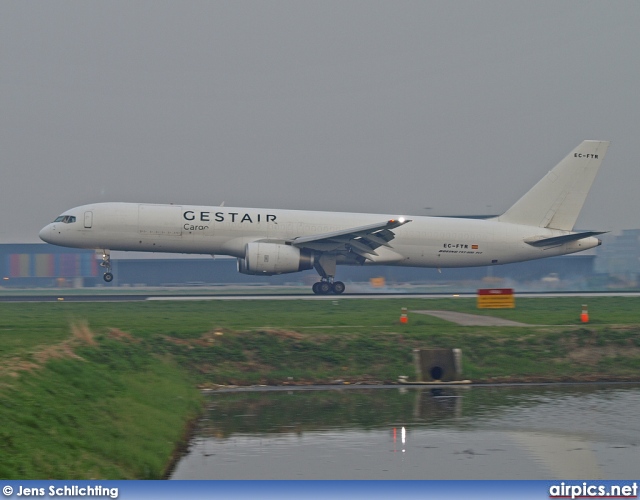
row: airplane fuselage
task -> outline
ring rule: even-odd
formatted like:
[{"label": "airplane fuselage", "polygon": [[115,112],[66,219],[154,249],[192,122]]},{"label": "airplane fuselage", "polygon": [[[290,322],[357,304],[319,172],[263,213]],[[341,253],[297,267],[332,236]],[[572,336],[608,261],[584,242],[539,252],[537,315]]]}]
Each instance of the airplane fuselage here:
[{"label": "airplane fuselage", "polygon": [[[290,242],[296,238],[334,232],[396,218],[389,215],[269,209],[126,203],[99,203],[73,208],[62,215],[76,218],[72,223],[59,221],[47,225],[40,233],[41,238],[49,243],[77,248],[223,255],[244,258],[247,243],[263,240],[274,242]],[[394,229],[395,235],[391,248],[381,247],[363,264],[394,265],[442,268],[484,266],[517,262],[577,252],[598,246],[599,239],[591,237],[546,247],[535,247],[525,241],[534,238],[550,238],[565,235],[570,232],[488,220],[412,216],[410,223]],[[356,264],[343,256],[337,264]]]}]

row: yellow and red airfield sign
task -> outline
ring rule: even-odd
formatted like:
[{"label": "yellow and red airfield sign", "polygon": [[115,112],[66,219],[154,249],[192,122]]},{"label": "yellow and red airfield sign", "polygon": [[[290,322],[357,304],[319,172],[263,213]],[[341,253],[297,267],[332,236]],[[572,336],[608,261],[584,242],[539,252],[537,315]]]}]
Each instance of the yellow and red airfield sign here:
[{"label": "yellow and red airfield sign", "polygon": [[477,308],[515,308],[515,299],[514,290],[511,288],[492,288],[488,289],[478,289],[477,294]]}]

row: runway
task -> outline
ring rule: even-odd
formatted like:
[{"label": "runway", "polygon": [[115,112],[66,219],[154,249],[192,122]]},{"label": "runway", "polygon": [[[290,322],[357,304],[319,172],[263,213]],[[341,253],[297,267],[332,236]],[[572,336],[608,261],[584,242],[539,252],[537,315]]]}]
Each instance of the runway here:
[{"label": "runway", "polygon": [[[336,300],[365,299],[394,299],[405,298],[428,299],[457,298],[476,298],[476,293],[359,293],[335,295],[315,295],[311,293],[255,294],[232,293],[222,294],[168,294],[164,292],[154,292],[134,294],[106,293],[69,293],[61,290],[59,294],[28,294],[0,295],[0,302],[89,302],[123,302],[146,301],[204,301],[227,300]],[[521,298],[586,297],[640,297],[640,292],[610,292],[604,291],[598,292],[568,291],[566,292],[530,292],[516,293],[516,297]]]}]

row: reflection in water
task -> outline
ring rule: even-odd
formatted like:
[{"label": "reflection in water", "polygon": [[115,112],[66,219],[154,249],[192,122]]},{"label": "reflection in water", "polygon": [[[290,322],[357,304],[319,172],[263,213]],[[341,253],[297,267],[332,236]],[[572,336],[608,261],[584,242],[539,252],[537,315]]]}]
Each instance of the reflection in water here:
[{"label": "reflection in water", "polygon": [[189,453],[179,461],[172,475],[174,479],[592,479],[619,479],[639,477],[640,469],[637,459],[640,441],[640,386],[623,385],[413,388],[303,391],[269,391],[213,393],[208,411],[191,443]]}]

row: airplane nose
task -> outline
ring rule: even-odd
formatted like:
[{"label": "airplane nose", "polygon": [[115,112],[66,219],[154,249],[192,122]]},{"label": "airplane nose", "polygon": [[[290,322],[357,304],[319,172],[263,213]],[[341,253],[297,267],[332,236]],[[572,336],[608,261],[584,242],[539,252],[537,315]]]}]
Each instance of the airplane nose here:
[{"label": "airplane nose", "polygon": [[39,238],[43,241],[49,243],[51,242],[51,229],[50,225],[48,225],[41,229],[39,233]]}]

